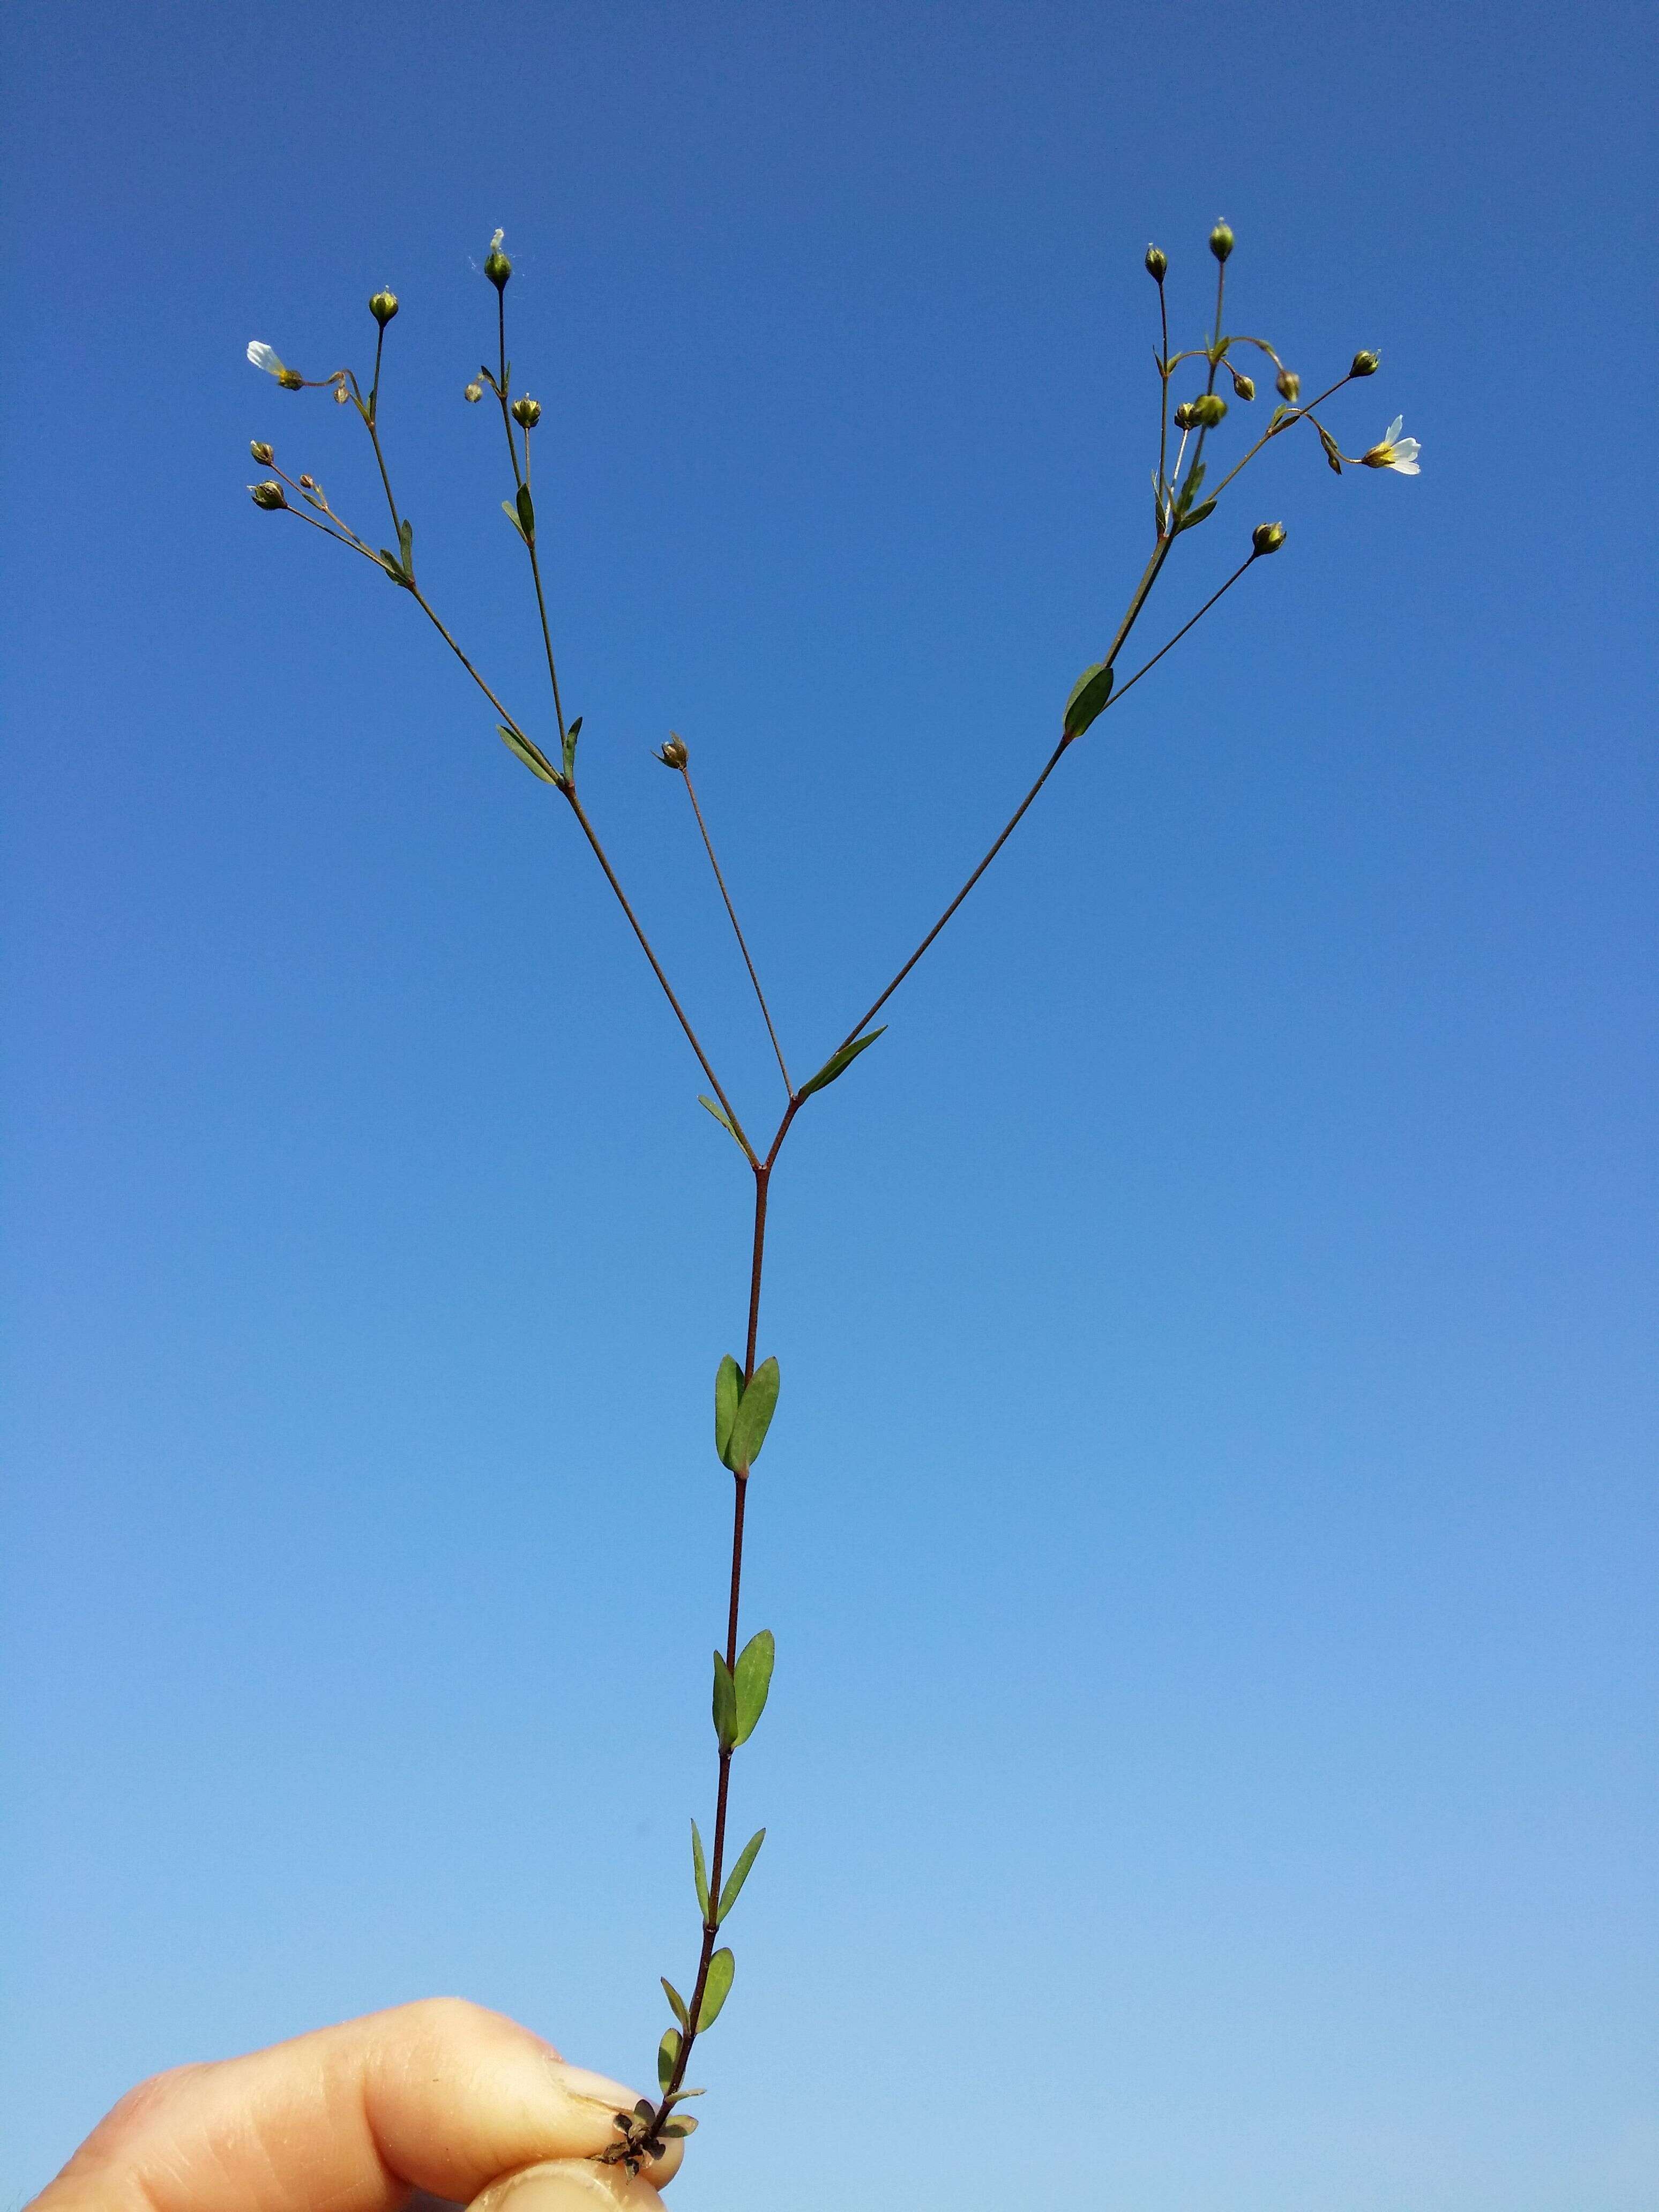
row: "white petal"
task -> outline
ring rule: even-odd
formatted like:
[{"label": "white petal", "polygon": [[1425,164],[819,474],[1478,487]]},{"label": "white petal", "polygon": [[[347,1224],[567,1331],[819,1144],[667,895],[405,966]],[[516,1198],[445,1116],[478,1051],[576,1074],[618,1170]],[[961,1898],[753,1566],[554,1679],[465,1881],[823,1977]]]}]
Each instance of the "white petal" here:
[{"label": "white petal", "polygon": [[1419,442],[1413,438],[1406,438],[1397,441],[1395,446],[1395,465],[1415,462],[1421,449]]},{"label": "white petal", "polygon": [[1419,465],[1415,460],[1396,459],[1389,465],[1397,472],[1414,476],[1420,473]]},{"label": "white petal", "polygon": [[1403,425],[1403,416],[1397,416],[1386,431],[1381,442],[1392,445],[1399,437]]},{"label": "white petal", "polygon": [[264,342],[255,341],[250,343],[246,349],[246,357],[250,363],[264,372],[279,376],[284,366],[272,347]]},{"label": "white petal", "polygon": [[493,252],[500,250],[505,233],[502,228],[499,228],[494,231],[491,240],[489,251]]}]

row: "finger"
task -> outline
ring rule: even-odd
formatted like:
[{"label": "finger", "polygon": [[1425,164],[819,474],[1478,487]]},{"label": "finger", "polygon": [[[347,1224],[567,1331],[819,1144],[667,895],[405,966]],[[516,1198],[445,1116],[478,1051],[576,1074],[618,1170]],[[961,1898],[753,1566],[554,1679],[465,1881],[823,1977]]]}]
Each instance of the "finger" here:
[{"label": "finger", "polygon": [[[497,2177],[549,2159],[589,2160],[617,2140],[613,2115],[633,2106],[635,2092],[563,2062],[551,2047],[510,2020],[458,2000],[441,1998],[375,2014],[228,2062],[180,2069],[143,2086],[121,2101],[32,2209],[38,2212],[398,2212],[414,2186],[464,2203]],[[678,2143],[653,2173],[665,2180],[678,2166]]]},{"label": "finger", "polygon": [[[662,2198],[644,2174],[632,2179],[621,2165],[600,2165],[590,2160],[546,2162],[495,2183],[474,2202],[468,2212],[665,2212]],[[665,2160],[661,2167],[651,2169],[658,2179],[665,2179],[674,2169]],[[679,2147],[675,2144],[675,2168]]]}]

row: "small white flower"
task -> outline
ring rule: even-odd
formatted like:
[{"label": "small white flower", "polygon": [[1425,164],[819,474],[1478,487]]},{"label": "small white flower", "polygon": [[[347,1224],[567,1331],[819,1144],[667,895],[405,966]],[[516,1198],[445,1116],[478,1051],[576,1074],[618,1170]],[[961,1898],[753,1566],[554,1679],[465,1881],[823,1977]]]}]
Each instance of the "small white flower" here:
[{"label": "small white flower", "polygon": [[490,242],[489,252],[495,252],[501,249],[504,234],[504,228],[498,228],[494,231]]},{"label": "small white flower", "polygon": [[1408,476],[1420,473],[1418,458],[1421,447],[1415,438],[1401,437],[1404,416],[1396,416],[1379,443],[1361,456],[1362,464],[1371,468],[1387,468]]},{"label": "small white flower", "polygon": [[260,341],[250,342],[246,350],[246,359],[255,368],[276,377],[281,377],[284,372],[285,365],[270,345]]}]

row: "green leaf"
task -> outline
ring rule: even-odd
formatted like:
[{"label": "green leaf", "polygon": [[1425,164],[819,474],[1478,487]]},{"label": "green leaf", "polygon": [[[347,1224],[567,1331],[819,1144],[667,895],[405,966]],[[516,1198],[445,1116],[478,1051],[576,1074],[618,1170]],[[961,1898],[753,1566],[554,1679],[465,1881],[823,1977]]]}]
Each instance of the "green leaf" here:
[{"label": "green leaf", "polygon": [[405,571],[398,556],[383,547],[379,553],[380,561],[391,580],[399,586],[407,588],[413,580]]},{"label": "green leaf", "polygon": [[1085,670],[1074,685],[1066,704],[1063,719],[1063,735],[1071,739],[1081,735],[1106,707],[1115,681],[1112,667],[1107,664],[1097,664]]},{"label": "green leaf", "polygon": [[527,483],[520,483],[516,493],[517,520],[527,544],[533,543],[535,536],[535,514],[530,488]]},{"label": "green leaf", "polygon": [[[742,1373],[735,1358],[727,1354],[720,1363],[715,1381],[714,1433],[717,1454],[724,1465],[734,1465],[729,1456],[729,1446],[743,1392]],[[709,1107],[728,1128],[730,1124],[716,1108]],[[710,1103],[706,1098],[700,1102],[707,1106]]]},{"label": "green leaf", "polygon": [[738,1657],[733,1675],[736,1697],[737,1729],[734,1741],[738,1746],[746,1741],[752,1734],[766,1705],[775,1656],[775,1644],[771,1631],[762,1631],[750,1639]]},{"label": "green leaf", "polygon": [[733,1680],[722,1655],[717,1650],[714,1655],[714,1678],[712,1698],[713,1720],[718,1740],[723,1748],[730,1748],[734,1741],[736,1723],[736,1700]]},{"label": "green leaf", "polygon": [[660,2133],[665,2138],[674,2139],[687,2136],[696,2130],[698,2122],[695,2116],[678,2115],[664,2124]]},{"label": "green leaf", "polygon": [[1218,501],[1212,497],[1197,507],[1183,518],[1177,526],[1177,533],[1197,526],[1213,511]]},{"label": "green leaf", "polygon": [[704,1849],[697,1825],[694,1818],[691,1823],[693,1849],[694,1881],[702,1917],[706,1925],[710,1917],[710,1895]]},{"label": "green leaf", "polygon": [[697,2032],[702,2032],[713,2025],[724,2004],[732,1985],[735,1963],[732,1950],[723,1947],[710,1959],[703,1994],[697,2017]]},{"label": "green leaf", "polygon": [[1206,475],[1206,464],[1195,461],[1176,495],[1175,504],[1175,515],[1177,521],[1190,509]]},{"label": "green leaf", "polygon": [[498,725],[498,731],[507,746],[533,774],[544,781],[557,786],[562,781],[559,774],[534,744],[507,725]]},{"label": "green leaf", "polygon": [[840,1048],[815,1075],[804,1084],[797,1095],[797,1103],[836,1080],[857,1056],[884,1033],[884,1025]]},{"label": "green leaf", "polygon": [[683,2038],[677,2029],[670,2029],[664,2033],[659,2045],[657,2064],[658,2076],[661,2090],[665,2093],[679,2057]]},{"label": "green leaf", "polygon": [[723,1887],[720,1901],[719,1919],[723,1922],[735,1903],[765,1838],[766,1831],[763,1827],[750,1841],[740,1856]]},{"label": "green leaf", "polygon": [[671,2007],[684,2030],[689,2024],[689,2013],[684,2001],[672,1984],[665,1978],[659,1977]]},{"label": "green leaf", "polygon": [[705,2094],[706,2091],[702,2087],[687,2088],[684,2087],[664,2098],[662,2101],[664,2109],[669,2110],[683,2101]]},{"label": "green leaf", "polygon": [[741,1139],[732,1121],[717,1103],[703,1094],[698,1094],[698,1102],[727,1132],[742,1150]]},{"label": "green leaf", "polygon": [[727,1443],[724,1462],[733,1470],[752,1467],[759,1455],[774,1414],[779,1395],[780,1376],[776,1358],[769,1358],[763,1361],[744,1388]]},{"label": "green leaf", "polygon": [[1327,461],[1334,472],[1340,474],[1342,465],[1340,450],[1335,441],[1322,425],[1316,423],[1316,427],[1322,446]]},{"label": "green leaf", "polygon": [[398,532],[402,558],[402,565],[405,574],[412,578],[412,524],[405,519],[398,525]]},{"label": "green leaf", "polygon": [[524,539],[524,532],[516,509],[512,502],[504,500],[501,503],[502,510],[520,536]]}]

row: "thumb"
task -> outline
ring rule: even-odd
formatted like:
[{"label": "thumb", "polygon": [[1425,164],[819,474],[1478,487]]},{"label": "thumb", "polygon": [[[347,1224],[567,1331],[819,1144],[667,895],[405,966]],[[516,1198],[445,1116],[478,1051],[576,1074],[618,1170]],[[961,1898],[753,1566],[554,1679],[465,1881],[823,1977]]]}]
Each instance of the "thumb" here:
[{"label": "thumb", "polygon": [[[181,2068],[144,2084],[123,2099],[31,2209],[31,2212],[399,2212],[414,2188],[464,2203],[499,2177],[548,2160],[590,2160],[617,2139],[612,2114],[632,2107],[635,2092],[563,2062],[551,2047],[512,2021],[459,2000],[439,1998],[371,2015],[228,2062]],[[656,2193],[643,2181],[614,2202],[648,2212]],[[650,2172],[652,2180],[667,2179],[678,2166],[679,2144]],[[617,2171],[579,2164],[568,2171],[575,2185]]]}]

